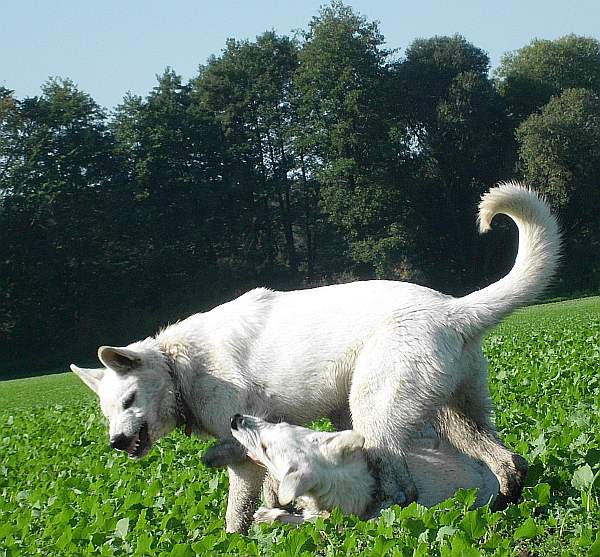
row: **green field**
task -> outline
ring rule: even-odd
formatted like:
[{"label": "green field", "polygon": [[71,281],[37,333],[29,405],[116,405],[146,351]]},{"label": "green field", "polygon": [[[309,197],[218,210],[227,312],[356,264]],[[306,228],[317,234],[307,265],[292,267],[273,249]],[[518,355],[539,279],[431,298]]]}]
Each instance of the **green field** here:
[{"label": "green field", "polygon": [[468,510],[473,494],[466,492],[432,509],[411,506],[386,510],[378,521],[365,522],[333,512],[330,519],[298,527],[254,526],[248,536],[224,534],[227,474],[203,468],[199,457],[207,444],[177,432],[162,440],[143,461],[132,461],[108,447],[106,430],[93,394],[70,373],[0,383],[0,555],[265,555],[288,556],[335,555],[375,555],[465,557],[481,555],[550,556],[567,555],[600,556],[600,297],[530,307],[516,313],[487,337],[485,347],[491,366],[491,386],[496,408],[496,422],[505,442],[529,459],[530,471],[522,502],[496,514],[486,509]]}]

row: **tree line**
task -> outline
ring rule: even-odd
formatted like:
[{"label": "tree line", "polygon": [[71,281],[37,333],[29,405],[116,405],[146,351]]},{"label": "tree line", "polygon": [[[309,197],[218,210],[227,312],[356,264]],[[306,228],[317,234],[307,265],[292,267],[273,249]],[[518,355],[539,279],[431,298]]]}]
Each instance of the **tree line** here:
[{"label": "tree line", "polygon": [[382,278],[413,281],[453,294],[463,294],[499,278],[510,266],[516,250],[516,231],[500,218],[494,233],[480,238],[476,232],[475,219],[478,197],[497,181],[520,178],[550,199],[565,233],[563,263],[554,293],[598,292],[600,266],[600,41],[571,34],[555,41],[537,40],[505,56],[493,74],[487,54],[458,35],[418,39],[402,51],[387,51],[378,25],[338,1],[323,7],[298,36],[290,37],[267,31],[253,41],[228,40],[222,52],[210,58],[187,83],[170,68],[157,78],[157,85],[144,97],[127,94],[117,108],[107,112],[69,79],[49,79],[38,96],[19,99],[8,88],[0,88],[0,373],[5,375],[93,359],[98,344],[125,344],[191,313],[207,309],[257,285],[292,289],[355,279]]}]

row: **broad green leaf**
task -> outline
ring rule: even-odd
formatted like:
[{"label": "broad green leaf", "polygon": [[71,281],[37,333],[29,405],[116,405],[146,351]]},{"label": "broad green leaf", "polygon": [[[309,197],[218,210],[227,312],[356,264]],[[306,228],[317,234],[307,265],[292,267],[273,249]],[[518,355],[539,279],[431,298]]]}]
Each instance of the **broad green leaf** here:
[{"label": "broad green leaf", "polygon": [[63,531],[59,538],[57,539],[56,544],[57,548],[61,550],[65,550],[65,549],[70,543],[72,539],[72,528],[67,524],[63,527]]},{"label": "broad green leaf", "polygon": [[135,550],[135,555],[152,554],[151,546],[153,537],[149,534],[144,532],[142,532],[136,535],[137,541],[137,545],[135,546],[136,552]]},{"label": "broad green leaf", "polygon": [[117,521],[114,533],[116,537],[123,539],[127,536],[129,527],[129,518],[122,518]]},{"label": "broad green leaf", "polygon": [[451,536],[458,531],[458,529],[452,526],[443,526],[439,528],[439,529],[436,536],[436,542],[441,542],[445,537],[450,536]]},{"label": "broad green leaf", "polygon": [[547,505],[550,499],[550,485],[546,483],[538,484],[532,488],[532,493],[537,503],[542,506]]},{"label": "broad green leaf", "polygon": [[588,550],[587,555],[587,557],[600,557],[600,534],[598,534],[595,541],[592,544]]},{"label": "broad green leaf", "polygon": [[450,538],[450,546],[444,544],[440,549],[441,557],[481,557],[481,552],[479,549],[463,538],[462,534],[457,534]]},{"label": "broad green leaf", "polygon": [[587,463],[585,465],[577,469],[573,475],[571,482],[571,485],[577,489],[582,490],[586,490],[591,486],[594,479],[594,474],[591,468]]},{"label": "broad green leaf", "polygon": [[174,546],[170,554],[171,557],[195,557],[196,555],[192,548],[189,544],[179,543]]},{"label": "broad green leaf", "polygon": [[479,508],[478,510],[468,511],[460,524],[461,529],[473,540],[477,540],[485,534],[486,530],[486,523],[480,512]]},{"label": "broad green leaf", "polygon": [[515,530],[513,537],[515,540],[524,539],[530,539],[535,537],[543,533],[543,529],[538,525],[532,517],[526,519],[524,523]]}]

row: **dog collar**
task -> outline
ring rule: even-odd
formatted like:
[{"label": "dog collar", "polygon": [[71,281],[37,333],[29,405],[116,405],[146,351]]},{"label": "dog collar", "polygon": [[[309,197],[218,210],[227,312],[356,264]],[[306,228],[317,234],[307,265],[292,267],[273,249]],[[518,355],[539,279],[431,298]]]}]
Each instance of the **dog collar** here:
[{"label": "dog collar", "polygon": [[194,418],[192,413],[183,396],[180,381],[175,369],[174,363],[171,358],[170,358],[165,355],[168,371],[173,384],[173,388],[176,402],[177,420],[177,427],[184,426],[184,431],[187,436],[191,436],[194,422]]}]

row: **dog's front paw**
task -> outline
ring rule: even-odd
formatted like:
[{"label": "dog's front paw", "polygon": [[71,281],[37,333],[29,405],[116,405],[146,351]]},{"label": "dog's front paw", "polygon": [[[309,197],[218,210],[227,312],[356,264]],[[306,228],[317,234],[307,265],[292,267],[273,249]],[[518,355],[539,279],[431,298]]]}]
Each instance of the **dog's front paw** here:
[{"label": "dog's front paw", "polygon": [[271,524],[290,514],[283,509],[278,508],[274,508],[260,507],[254,514],[253,518],[255,523],[264,523]]},{"label": "dog's front paw", "polygon": [[278,508],[273,508],[261,507],[254,513],[254,523],[263,523],[272,524],[275,522],[283,523],[284,524],[299,525],[305,522],[306,518],[301,514],[287,512],[286,510]]},{"label": "dog's front paw", "polygon": [[201,459],[204,465],[210,468],[219,468],[238,464],[246,460],[246,451],[237,441],[231,440],[226,440],[216,444],[205,451]]}]

